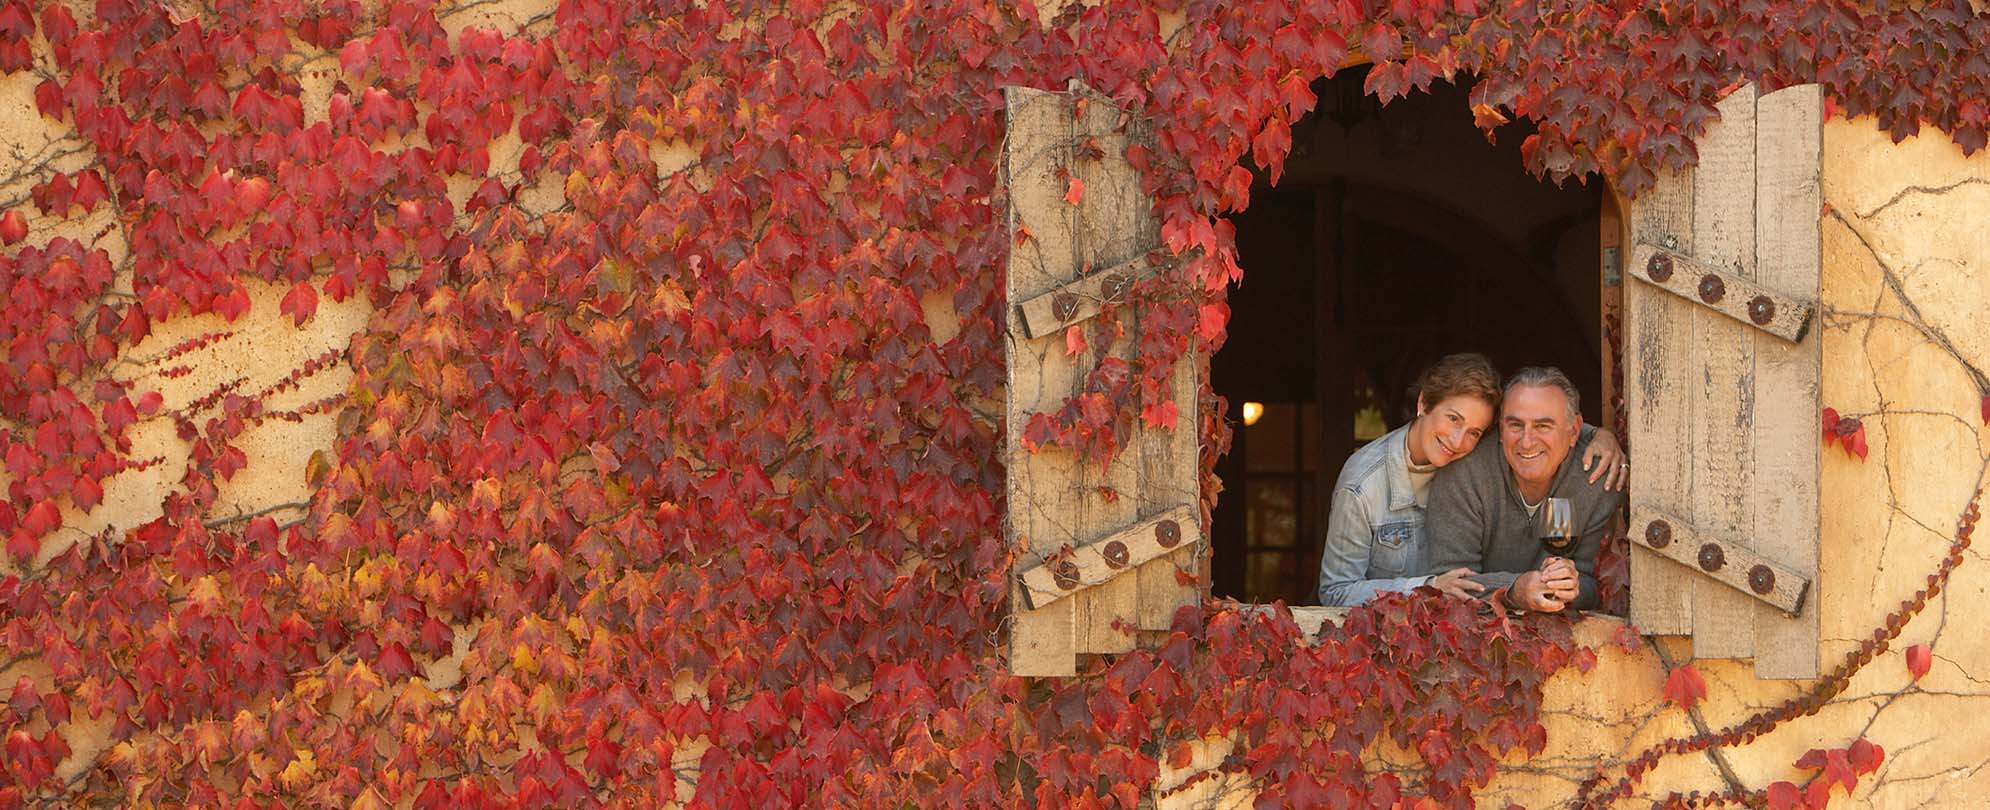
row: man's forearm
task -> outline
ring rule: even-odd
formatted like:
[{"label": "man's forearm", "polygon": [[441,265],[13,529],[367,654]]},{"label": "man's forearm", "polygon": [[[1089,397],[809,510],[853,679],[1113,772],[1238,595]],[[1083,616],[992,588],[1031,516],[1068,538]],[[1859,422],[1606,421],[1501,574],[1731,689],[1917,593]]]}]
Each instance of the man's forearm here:
[{"label": "man's forearm", "polygon": [[1470,579],[1484,586],[1488,594],[1497,589],[1512,586],[1519,576],[1519,572],[1496,572],[1479,573],[1471,575]]},{"label": "man's forearm", "polygon": [[1597,581],[1590,573],[1580,570],[1578,574],[1579,594],[1571,606],[1578,609],[1589,610],[1597,609],[1600,605],[1599,586]]}]

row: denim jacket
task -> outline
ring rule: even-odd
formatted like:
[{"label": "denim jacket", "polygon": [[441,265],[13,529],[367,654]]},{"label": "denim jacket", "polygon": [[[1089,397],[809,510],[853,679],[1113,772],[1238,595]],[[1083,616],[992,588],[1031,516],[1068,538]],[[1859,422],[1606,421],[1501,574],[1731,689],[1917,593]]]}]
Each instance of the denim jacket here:
[{"label": "denim jacket", "polygon": [[1321,563],[1317,595],[1322,606],[1351,606],[1361,604],[1384,592],[1405,592],[1424,584],[1429,578],[1415,573],[1424,570],[1428,555],[1424,508],[1418,505],[1408,475],[1407,424],[1369,443],[1349,458],[1335,484]]}]

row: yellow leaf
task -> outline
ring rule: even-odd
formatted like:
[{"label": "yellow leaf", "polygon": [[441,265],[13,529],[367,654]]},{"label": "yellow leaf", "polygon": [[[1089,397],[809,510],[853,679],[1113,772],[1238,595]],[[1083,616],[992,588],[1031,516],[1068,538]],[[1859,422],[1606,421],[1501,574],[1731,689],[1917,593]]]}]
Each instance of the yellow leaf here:
[{"label": "yellow leaf", "polygon": [[331,468],[331,463],[327,454],[321,449],[313,452],[307,461],[306,470],[307,484],[314,488],[321,486],[329,472]]},{"label": "yellow leaf", "polygon": [[511,654],[512,666],[523,674],[537,674],[539,667],[538,660],[524,644],[515,645]]},{"label": "yellow leaf", "polygon": [[674,316],[690,309],[690,302],[687,295],[675,279],[666,279],[652,294],[651,301],[652,305],[659,308],[667,315]]},{"label": "yellow leaf", "polygon": [[202,576],[195,581],[188,595],[188,600],[192,605],[200,607],[205,614],[212,615],[215,609],[221,602],[221,595],[216,580],[211,576]]},{"label": "yellow leaf", "polygon": [[390,810],[391,806],[374,789],[369,787],[350,805],[351,810]]},{"label": "yellow leaf", "polygon": [[294,752],[294,758],[279,774],[277,778],[280,785],[289,790],[296,791],[308,785],[316,775],[315,752],[297,748]]}]

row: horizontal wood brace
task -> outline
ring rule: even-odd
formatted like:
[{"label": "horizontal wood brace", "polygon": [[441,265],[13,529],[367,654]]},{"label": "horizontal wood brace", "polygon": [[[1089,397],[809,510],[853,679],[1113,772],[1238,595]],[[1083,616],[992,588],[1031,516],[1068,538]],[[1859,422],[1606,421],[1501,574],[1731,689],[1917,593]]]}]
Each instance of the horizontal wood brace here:
[{"label": "horizontal wood brace", "polygon": [[1104,583],[1122,574],[1130,573],[1146,562],[1199,541],[1200,527],[1196,508],[1184,505],[1074,548],[1066,554],[1053,555],[1025,569],[1019,574],[1029,609],[1039,609],[1084,589]]},{"label": "horizontal wood brace", "polygon": [[1067,327],[1097,315],[1105,304],[1123,301],[1134,283],[1154,275],[1162,264],[1143,256],[1088,275],[1022,302],[1020,308],[1026,336],[1032,339],[1054,334]]},{"label": "horizontal wood brace", "polygon": [[1690,570],[1778,608],[1791,616],[1800,614],[1811,583],[1808,577],[1739,545],[1721,540],[1675,517],[1648,507],[1633,507],[1630,539],[1637,544]]},{"label": "horizontal wood brace", "polygon": [[1721,313],[1739,322],[1795,343],[1801,343],[1815,316],[1815,302],[1790,297],[1764,288],[1749,280],[1656,245],[1641,242],[1635,246],[1629,270],[1632,276],[1675,295]]}]

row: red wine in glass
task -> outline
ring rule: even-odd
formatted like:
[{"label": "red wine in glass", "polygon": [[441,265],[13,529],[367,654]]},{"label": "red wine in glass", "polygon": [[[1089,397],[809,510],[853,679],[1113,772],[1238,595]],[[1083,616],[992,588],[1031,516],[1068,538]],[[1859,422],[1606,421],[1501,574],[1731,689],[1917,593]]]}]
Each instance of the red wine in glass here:
[{"label": "red wine in glass", "polygon": [[1545,499],[1535,514],[1537,535],[1545,551],[1552,556],[1566,557],[1575,549],[1576,537],[1571,499],[1551,496]]}]

